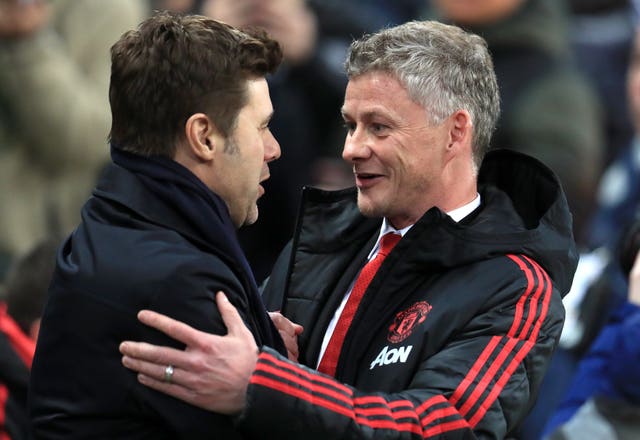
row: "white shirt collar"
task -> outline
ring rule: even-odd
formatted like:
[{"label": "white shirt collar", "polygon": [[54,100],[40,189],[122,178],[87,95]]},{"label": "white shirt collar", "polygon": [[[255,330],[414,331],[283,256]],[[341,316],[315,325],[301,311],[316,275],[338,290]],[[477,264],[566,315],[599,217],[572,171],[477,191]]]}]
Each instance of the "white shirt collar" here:
[{"label": "white shirt collar", "polygon": [[481,198],[479,194],[470,202],[447,213],[455,222],[459,222],[467,216],[472,212],[479,206],[481,202]]},{"label": "white shirt collar", "polygon": [[[481,204],[481,198],[478,193],[477,196],[470,202],[460,207],[446,213],[449,216],[456,222],[459,222],[476,209]],[[393,227],[385,217],[380,230],[380,232],[375,245],[369,254],[368,259],[373,258],[378,251],[380,241],[382,236],[390,232],[399,234],[403,237],[409,231],[413,224],[399,230]]]}]

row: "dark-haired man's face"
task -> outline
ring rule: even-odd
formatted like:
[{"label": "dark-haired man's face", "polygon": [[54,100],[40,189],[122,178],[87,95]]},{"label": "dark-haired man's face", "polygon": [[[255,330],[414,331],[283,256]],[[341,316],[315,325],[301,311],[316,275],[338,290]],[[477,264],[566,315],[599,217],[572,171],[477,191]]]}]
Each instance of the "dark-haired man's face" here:
[{"label": "dark-haired man's face", "polygon": [[216,162],[216,183],[212,189],[226,202],[233,222],[237,227],[254,223],[258,217],[257,199],[265,193],[261,183],[270,177],[268,163],[280,157],[280,146],[270,131],[269,123],[273,113],[267,82],[264,78],[247,80],[247,87],[248,102],[239,112],[235,129],[226,140],[223,151]]}]

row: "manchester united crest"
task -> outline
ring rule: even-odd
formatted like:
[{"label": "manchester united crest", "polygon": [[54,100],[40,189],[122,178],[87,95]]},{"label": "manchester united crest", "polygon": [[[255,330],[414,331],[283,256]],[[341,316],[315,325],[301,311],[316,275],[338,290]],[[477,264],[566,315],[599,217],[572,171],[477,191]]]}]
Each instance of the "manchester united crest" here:
[{"label": "manchester united crest", "polygon": [[409,336],[416,326],[422,323],[426,318],[426,316],[433,307],[425,301],[421,301],[414,304],[406,310],[400,312],[396,315],[392,324],[389,328],[388,340],[392,343],[398,343],[404,340]]}]

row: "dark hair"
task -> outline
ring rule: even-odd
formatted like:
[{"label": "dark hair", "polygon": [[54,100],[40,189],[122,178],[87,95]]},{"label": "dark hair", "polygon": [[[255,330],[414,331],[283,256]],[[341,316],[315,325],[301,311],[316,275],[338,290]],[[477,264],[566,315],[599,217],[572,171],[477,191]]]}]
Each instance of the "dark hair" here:
[{"label": "dark hair", "polygon": [[137,29],[126,32],[111,48],[112,69],[109,93],[112,115],[110,141],[119,148],[145,156],[154,155],[174,156],[176,143],[184,140],[184,124],[193,113],[202,112],[208,115],[224,136],[228,136],[233,129],[239,112],[246,103],[247,80],[253,77],[263,77],[276,70],[282,59],[282,51],[278,43],[263,31],[253,30],[242,31],[226,24],[203,16],[174,14],[169,12],[159,12],[139,25]]},{"label": "dark hair", "polygon": [[33,322],[41,317],[48,289],[55,265],[55,255],[60,241],[53,239],[48,239],[39,243],[24,255],[17,258],[12,262],[7,275],[5,286],[7,309],[8,313],[26,334]]}]

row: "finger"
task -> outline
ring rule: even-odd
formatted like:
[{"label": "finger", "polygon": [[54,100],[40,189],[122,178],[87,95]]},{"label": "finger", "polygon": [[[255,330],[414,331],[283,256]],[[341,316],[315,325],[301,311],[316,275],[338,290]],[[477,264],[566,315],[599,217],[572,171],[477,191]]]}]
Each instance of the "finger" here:
[{"label": "finger", "polygon": [[280,337],[281,336],[285,346],[286,347],[288,356],[290,360],[297,361],[299,353],[298,347],[298,343],[296,341],[292,341],[291,338],[287,339],[287,335],[280,333]]},{"label": "finger", "polygon": [[248,330],[237,310],[230,302],[222,291],[218,291],[216,297],[216,301],[223,321],[228,330],[228,333],[234,335],[239,335],[248,332]]},{"label": "finger", "polygon": [[299,351],[297,342],[297,338],[289,334],[282,331],[278,331],[284,343],[288,353],[290,360],[297,360],[298,354],[299,356]]},{"label": "finger", "polygon": [[284,316],[278,312],[269,312],[270,317],[276,327],[280,331],[286,331],[286,332],[296,336],[301,334],[304,329],[301,325],[294,323]]},{"label": "finger", "polygon": [[190,346],[196,345],[198,341],[201,337],[202,333],[186,324],[168,317],[159,313],[148,310],[143,310],[138,313],[138,319],[143,323],[162,332],[168,336]]},{"label": "finger", "polygon": [[270,318],[278,330],[283,330],[284,328],[285,320],[286,318],[278,312],[268,312]]},{"label": "finger", "polygon": [[130,358],[151,363],[158,365],[173,365],[183,368],[187,367],[186,359],[184,351],[168,347],[157,346],[146,343],[128,341],[124,341],[120,345],[119,349],[122,354]]},{"label": "finger", "polygon": [[290,334],[283,331],[279,331],[279,333],[283,341],[288,349],[291,349],[295,346],[297,351],[297,338],[294,336]]},{"label": "finger", "polygon": [[142,384],[156,390],[172,396],[191,404],[197,404],[196,397],[194,392],[175,382],[169,383],[162,380],[158,380],[150,376],[143,374],[138,374],[138,381]]},{"label": "finger", "polygon": [[168,365],[172,365],[173,369],[173,374],[172,372],[170,383],[179,384],[183,386],[187,383],[185,376],[189,376],[189,372],[171,364],[158,365],[159,364],[138,359],[127,356],[122,356],[122,364],[127,368],[135,372],[143,374],[153,378],[156,380],[167,382],[165,378],[166,370]]}]

